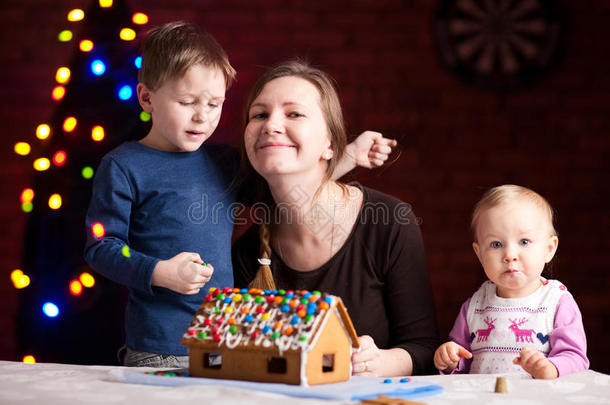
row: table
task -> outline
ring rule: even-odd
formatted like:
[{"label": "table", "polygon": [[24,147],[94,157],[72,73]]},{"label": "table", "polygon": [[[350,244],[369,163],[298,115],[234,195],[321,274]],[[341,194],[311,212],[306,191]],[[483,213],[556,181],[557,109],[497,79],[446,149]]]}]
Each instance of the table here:
[{"label": "table", "polygon": [[[139,403],[154,404],[214,404],[231,405],[258,404],[335,405],[343,402],[287,397],[269,393],[216,386],[198,386],[166,387],[130,384],[113,381],[110,371],[127,368],[108,366],[87,366],[49,363],[27,364],[16,362],[0,361],[0,404],[42,404],[47,405],[80,403],[87,404]],[[551,380],[540,380],[526,379],[515,376],[507,376],[508,394],[493,393],[496,375],[419,376],[412,378],[440,385],[444,388],[444,394],[416,399],[431,405],[466,404],[506,405],[579,404],[610,404],[610,376],[590,370]],[[150,371],[150,368],[129,368],[130,371]]]}]

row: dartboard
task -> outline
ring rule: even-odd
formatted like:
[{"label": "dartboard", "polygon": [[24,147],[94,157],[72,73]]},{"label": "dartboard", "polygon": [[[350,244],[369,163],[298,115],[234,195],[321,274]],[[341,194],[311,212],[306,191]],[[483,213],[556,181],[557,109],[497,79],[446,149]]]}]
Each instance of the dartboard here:
[{"label": "dartboard", "polygon": [[439,53],[443,63],[462,77],[480,86],[493,89],[510,89],[536,78],[552,64],[558,51],[561,28],[557,0],[442,0],[437,13],[435,30]]}]

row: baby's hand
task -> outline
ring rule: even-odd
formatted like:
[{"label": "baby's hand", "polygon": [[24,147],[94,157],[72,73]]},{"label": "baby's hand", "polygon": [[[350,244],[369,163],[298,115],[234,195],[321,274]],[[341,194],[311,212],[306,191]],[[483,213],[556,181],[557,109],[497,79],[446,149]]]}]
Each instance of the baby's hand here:
[{"label": "baby's hand", "polygon": [[472,358],[472,354],[464,348],[456,343],[450,341],[443,344],[437,349],[434,355],[434,363],[436,368],[446,372],[450,372],[457,367],[460,359],[465,358],[469,359]]},{"label": "baby's hand", "polygon": [[551,362],[540,352],[531,348],[523,347],[520,353],[520,356],[514,359],[513,363],[519,365],[527,372],[537,379],[553,379],[558,377],[558,371],[552,362]]},{"label": "baby's hand", "polygon": [[210,279],[213,273],[213,267],[209,264],[203,265],[203,261],[197,253],[182,252],[170,259],[158,262],[153,271],[152,284],[154,286],[164,287],[181,294],[190,295],[197,294],[200,290]]},{"label": "baby's hand", "polygon": [[392,148],[397,146],[397,141],[392,139],[386,138],[380,133],[372,131],[365,131],[356,138],[349,146],[346,150],[346,154],[352,154],[356,165],[367,168],[381,167],[392,152]]}]

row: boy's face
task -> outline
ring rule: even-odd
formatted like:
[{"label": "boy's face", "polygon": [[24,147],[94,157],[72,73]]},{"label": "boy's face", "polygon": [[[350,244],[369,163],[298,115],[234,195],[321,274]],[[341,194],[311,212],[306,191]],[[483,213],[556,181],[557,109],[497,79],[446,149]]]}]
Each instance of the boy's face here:
[{"label": "boy's face", "polygon": [[143,83],[138,84],[138,98],[143,109],[152,115],[152,127],[148,135],[140,142],[155,149],[171,152],[187,152],[196,151],[211,135],[217,127],[220,117],[225,94],[225,84],[224,77],[219,70],[203,66],[199,64],[189,68],[182,77],[169,80],[155,91],[150,91]]},{"label": "boy's face", "polygon": [[523,201],[507,202],[485,210],[481,215],[478,222],[476,231],[477,241],[473,243],[473,247],[481,263],[488,278],[496,284],[497,295],[506,298],[524,297],[534,292],[541,285],[540,276],[546,263],[551,260],[557,248],[558,240],[556,236],[551,235],[551,227],[546,214],[538,207],[531,202]]}]

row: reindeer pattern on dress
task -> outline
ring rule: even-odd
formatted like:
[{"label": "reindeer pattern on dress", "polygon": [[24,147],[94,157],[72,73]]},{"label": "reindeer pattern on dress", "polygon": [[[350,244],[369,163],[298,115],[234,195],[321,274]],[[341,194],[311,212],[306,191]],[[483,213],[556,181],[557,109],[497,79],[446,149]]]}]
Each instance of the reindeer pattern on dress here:
[{"label": "reindeer pattern on dress", "polygon": [[508,319],[512,324],[508,327],[515,335],[516,342],[529,342],[534,343],[532,335],[536,336],[536,332],[532,329],[520,329],[519,326],[522,325],[528,321],[528,319],[524,317],[518,320],[516,319]]}]

